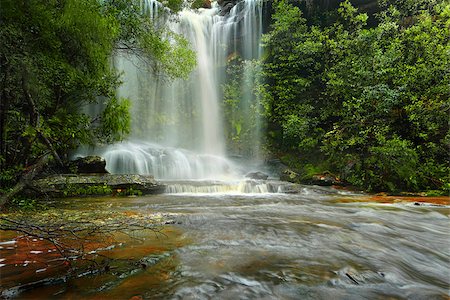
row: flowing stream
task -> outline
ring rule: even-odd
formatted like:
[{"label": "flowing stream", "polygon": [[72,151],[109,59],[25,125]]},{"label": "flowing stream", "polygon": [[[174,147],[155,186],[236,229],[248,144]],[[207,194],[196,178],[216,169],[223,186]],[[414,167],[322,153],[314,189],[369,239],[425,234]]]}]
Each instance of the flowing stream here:
[{"label": "flowing stream", "polygon": [[[434,204],[410,202],[397,198],[375,197],[316,187],[304,187],[300,194],[176,194],[167,194],[143,197],[121,198],[70,199],[61,204],[76,211],[108,210],[118,213],[160,213],[171,217],[173,225],[165,225],[164,236],[146,232],[134,234],[132,238],[125,239],[113,249],[102,254],[131,262],[126,266],[112,268],[104,273],[82,275],[47,285],[37,285],[17,295],[10,288],[6,294],[20,298],[59,299],[317,299],[449,299],[449,198],[442,198]],[[2,263],[1,269],[3,289],[32,280],[25,276],[57,276],[49,270],[36,265],[48,254],[34,250],[31,243],[26,250],[39,258],[29,259],[27,267],[19,261],[11,262],[11,253],[19,252],[24,245],[13,248],[14,242],[3,237],[1,245]],[[145,262],[147,267],[143,268],[135,261]]]},{"label": "flowing stream", "polygon": [[[160,214],[169,220],[159,233],[144,230],[109,236],[111,240],[101,253],[107,258],[100,261],[103,270],[67,274],[68,266],[61,263],[55,249],[38,239],[2,232],[0,239],[0,259],[1,297],[25,299],[344,299],[450,299],[449,198],[438,199],[435,204],[425,204],[389,198],[374,199],[370,196],[320,187],[291,187],[284,183],[253,180],[241,181],[242,175],[249,170],[242,161],[231,161],[224,134],[223,96],[220,88],[227,80],[225,69],[227,61],[236,54],[245,59],[258,59],[261,54],[259,43],[262,32],[262,0],[244,0],[234,7],[228,16],[220,16],[218,7],[214,2],[211,10],[184,10],[179,13],[177,22],[166,21],[173,30],[187,37],[197,53],[198,67],[188,80],[168,83],[138,68],[133,57],[116,56],[116,67],[124,72],[124,84],[119,93],[131,99],[133,104],[132,134],[128,141],[100,148],[80,151],[79,155],[96,154],[106,157],[108,170],[114,173],[151,174],[168,185],[166,194],[141,197],[120,197],[63,199],[56,202],[51,213],[111,213],[110,217]],[[142,8],[151,18],[160,19],[165,10],[157,1],[142,1]],[[255,99],[244,93],[239,107],[242,112],[249,112]],[[250,152],[258,158],[258,138],[246,141],[255,149]],[[252,78],[252,69],[244,70],[244,78]]]}]

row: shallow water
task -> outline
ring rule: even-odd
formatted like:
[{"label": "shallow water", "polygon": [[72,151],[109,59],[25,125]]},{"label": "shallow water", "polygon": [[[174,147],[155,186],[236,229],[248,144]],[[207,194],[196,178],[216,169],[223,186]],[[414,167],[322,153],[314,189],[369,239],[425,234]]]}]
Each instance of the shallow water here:
[{"label": "shallow water", "polygon": [[[348,194],[329,189],[311,189],[303,189],[302,194],[189,194],[120,198],[69,199],[64,201],[76,210],[109,210],[121,212],[168,213],[175,224],[165,226],[164,236],[142,231],[132,238],[122,238],[121,245],[107,253],[115,258],[135,260],[143,257],[149,267],[125,267],[121,272],[112,270],[101,274],[81,276],[62,282],[37,287],[12,296],[21,298],[60,299],[142,299],[378,299],[449,299],[449,259],[450,255],[449,206],[399,201],[373,202],[369,196]],[[0,272],[8,271],[11,277],[13,265],[3,262]],[[2,286],[14,284],[2,275]],[[4,256],[8,251],[5,246],[0,252]],[[20,281],[20,273],[15,280]]]}]

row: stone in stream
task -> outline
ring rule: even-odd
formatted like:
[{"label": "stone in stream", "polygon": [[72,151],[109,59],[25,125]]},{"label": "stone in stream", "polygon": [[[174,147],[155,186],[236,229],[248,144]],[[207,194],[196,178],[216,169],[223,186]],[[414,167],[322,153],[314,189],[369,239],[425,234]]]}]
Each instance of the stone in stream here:
[{"label": "stone in stream", "polygon": [[268,175],[264,173],[259,171],[254,171],[256,172],[250,172],[245,175],[246,179],[247,178],[258,180],[267,180],[267,179],[269,176]]}]

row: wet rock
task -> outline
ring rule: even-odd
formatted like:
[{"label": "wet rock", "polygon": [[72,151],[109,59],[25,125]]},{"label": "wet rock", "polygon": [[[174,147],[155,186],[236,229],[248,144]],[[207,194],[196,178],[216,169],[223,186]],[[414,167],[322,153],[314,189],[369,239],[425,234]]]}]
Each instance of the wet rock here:
[{"label": "wet rock", "polygon": [[74,173],[83,174],[83,173],[88,174],[93,173],[102,174],[109,173],[106,169],[106,163],[105,159],[99,156],[87,156],[85,157],[79,158],[69,163],[69,167]]},{"label": "wet rock", "polygon": [[280,159],[270,159],[266,161],[267,171],[270,174],[274,174],[274,176],[280,178],[282,181],[283,174],[285,171],[289,169],[289,167],[282,163]]},{"label": "wet rock", "polygon": [[300,174],[290,169],[287,169],[283,170],[280,176],[280,180],[289,182],[294,183],[300,183],[302,182]]},{"label": "wet rock", "polygon": [[209,9],[213,8],[212,7],[211,2],[210,0],[205,0],[203,3],[202,8]]},{"label": "wet rock", "polygon": [[196,0],[192,2],[191,7],[193,9],[200,9],[198,8],[211,9],[212,7],[212,5],[210,0]]},{"label": "wet rock", "polygon": [[220,13],[221,16],[224,16],[228,14],[231,10],[237,3],[237,0],[219,0],[218,3],[221,8]]},{"label": "wet rock", "polygon": [[223,6],[220,13],[221,16],[227,15],[235,5],[234,3],[229,2]]},{"label": "wet rock", "polygon": [[96,175],[78,175],[71,174],[67,175],[56,175],[32,181],[32,190],[39,194],[54,197],[113,194],[122,194],[126,195],[130,192],[142,194],[155,194],[164,192],[165,185],[158,183],[153,176],[145,175],[116,175],[112,174]]},{"label": "wet rock", "polygon": [[247,178],[258,180],[266,180],[269,176],[266,174],[262,172],[258,171],[254,172],[250,172],[244,176]]},{"label": "wet rock", "polygon": [[311,179],[310,179],[308,183],[310,184],[322,186],[329,186],[336,185],[341,186],[345,185],[338,177],[333,174],[329,172],[324,172],[324,173],[313,175]]},{"label": "wet rock", "polygon": [[280,180],[299,184],[315,185],[322,186],[346,186],[346,183],[341,180],[335,175],[327,171],[322,173],[308,176],[288,168],[285,168],[281,173]]}]

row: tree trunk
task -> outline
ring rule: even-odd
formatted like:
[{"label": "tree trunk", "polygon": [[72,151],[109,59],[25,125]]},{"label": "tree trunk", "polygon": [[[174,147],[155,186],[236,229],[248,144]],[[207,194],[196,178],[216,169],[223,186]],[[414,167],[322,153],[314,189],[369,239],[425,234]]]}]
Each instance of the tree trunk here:
[{"label": "tree trunk", "polygon": [[30,112],[30,122],[32,126],[36,129],[38,137],[47,147],[50,151],[51,151],[52,155],[60,166],[63,167],[64,165],[60,157],[50,141],[39,129],[39,119],[40,117],[39,112],[33,98],[32,97],[27,88],[26,79],[25,81],[25,76],[23,76],[22,81],[22,88],[25,95],[25,97],[30,106],[31,111]]},{"label": "tree trunk", "polygon": [[37,163],[29,167],[26,172],[12,190],[6,194],[0,197],[0,210],[2,210],[7,203],[17,194],[21,192],[24,188],[28,186],[33,179],[39,174],[48,162],[48,155],[45,155],[38,160]]},{"label": "tree trunk", "polygon": [[38,135],[39,137],[44,143],[51,152],[53,156],[61,167],[64,167],[64,164],[60,157],[54,148],[51,142],[39,131],[38,130]]}]

